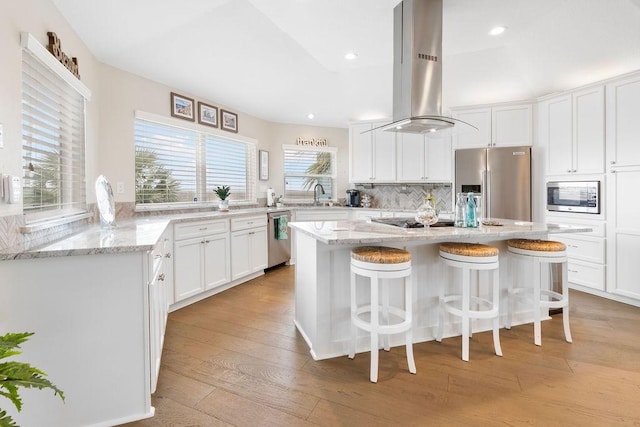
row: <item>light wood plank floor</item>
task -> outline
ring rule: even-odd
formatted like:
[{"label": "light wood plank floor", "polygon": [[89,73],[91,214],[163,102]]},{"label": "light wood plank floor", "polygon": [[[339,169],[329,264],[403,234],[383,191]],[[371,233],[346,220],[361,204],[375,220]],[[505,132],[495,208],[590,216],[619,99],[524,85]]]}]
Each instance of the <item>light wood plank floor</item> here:
[{"label": "light wood plank floor", "polygon": [[460,361],[460,337],[414,345],[417,375],[408,374],[403,347],[380,353],[379,383],[368,382],[369,354],[360,354],[353,360],[343,357],[322,361],[313,361],[304,341],[293,325],[293,267],[280,267],[257,279],[170,314],[158,388],[152,399],[157,412],[154,418],[131,424],[137,426],[269,426],[338,425],[349,426],[436,425],[583,426],[640,425],[640,309],[578,292],[571,291],[571,326],[574,343],[564,342],[561,315],[543,323],[543,347],[534,346],[532,324],[500,331],[504,358],[493,355],[491,333],[474,334],[470,348],[470,362]]}]

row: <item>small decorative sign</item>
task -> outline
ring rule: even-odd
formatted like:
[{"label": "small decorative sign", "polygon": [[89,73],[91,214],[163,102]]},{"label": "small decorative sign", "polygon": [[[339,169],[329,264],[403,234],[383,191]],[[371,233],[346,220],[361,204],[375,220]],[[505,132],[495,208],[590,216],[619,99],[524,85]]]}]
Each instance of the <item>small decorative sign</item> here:
[{"label": "small decorative sign", "polygon": [[326,147],[328,146],[328,142],[326,138],[310,138],[298,137],[296,141],[296,145],[307,146],[322,147]]},{"label": "small decorative sign", "polygon": [[58,37],[55,32],[47,32],[49,39],[49,43],[47,47],[50,53],[61,63],[73,74],[80,80],[78,65],[78,61],[76,57],[71,58],[62,51],[60,39]]}]

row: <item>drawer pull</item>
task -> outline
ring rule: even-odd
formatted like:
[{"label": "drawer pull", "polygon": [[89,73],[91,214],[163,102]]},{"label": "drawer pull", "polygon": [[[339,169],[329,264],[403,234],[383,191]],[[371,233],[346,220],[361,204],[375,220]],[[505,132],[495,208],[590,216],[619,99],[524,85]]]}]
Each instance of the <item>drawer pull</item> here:
[{"label": "drawer pull", "polygon": [[207,244],[211,242],[209,240],[205,240],[204,243]]},{"label": "drawer pull", "polygon": [[165,254],[165,258],[171,258],[171,256],[172,256],[170,252],[168,252]]},{"label": "drawer pull", "polygon": [[199,243],[204,244],[207,242],[204,240],[203,240]]},{"label": "drawer pull", "polygon": [[199,231],[204,231],[208,229],[208,227],[203,227],[199,228]]},{"label": "drawer pull", "polygon": [[163,273],[158,276],[158,281],[164,281],[165,279],[165,273]]},{"label": "drawer pull", "polygon": [[568,268],[568,272],[574,273],[578,273],[578,272],[577,270],[569,269]]}]

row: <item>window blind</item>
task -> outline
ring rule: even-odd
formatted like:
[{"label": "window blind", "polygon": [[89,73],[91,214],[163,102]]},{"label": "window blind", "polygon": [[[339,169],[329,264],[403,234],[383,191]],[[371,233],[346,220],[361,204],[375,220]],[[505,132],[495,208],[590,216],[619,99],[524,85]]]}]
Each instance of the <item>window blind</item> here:
[{"label": "window blind", "polygon": [[314,196],[313,192],[316,184],[321,184],[325,192],[325,195],[318,189],[318,198],[326,200],[333,198],[335,193],[334,189],[335,177],[335,150],[324,150],[299,148],[295,147],[284,147],[284,167],[285,189],[285,198],[290,200],[307,201],[313,200]]},{"label": "window blind", "polygon": [[40,219],[44,217],[76,213],[86,210],[85,147],[85,98],[46,65],[28,51],[23,49],[22,62],[22,137],[23,159],[23,207],[28,219]]},{"label": "window blind", "polygon": [[135,125],[136,165],[136,204],[201,202],[218,200],[213,190],[218,186],[229,185],[231,190],[229,200],[237,202],[256,202],[256,150],[254,144],[232,140],[205,132],[144,119],[136,118]]}]

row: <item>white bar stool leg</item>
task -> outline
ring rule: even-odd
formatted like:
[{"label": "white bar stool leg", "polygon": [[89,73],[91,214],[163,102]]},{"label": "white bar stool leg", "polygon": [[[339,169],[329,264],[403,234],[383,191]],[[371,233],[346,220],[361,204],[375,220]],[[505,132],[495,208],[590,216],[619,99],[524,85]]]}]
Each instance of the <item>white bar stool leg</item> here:
[{"label": "white bar stool leg", "polygon": [[465,267],[462,272],[463,276],[462,285],[462,360],[467,361],[469,360],[469,339],[470,319],[469,315],[470,303],[470,275],[471,273],[467,267]]},{"label": "white bar stool leg", "polygon": [[534,322],[534,344],[541,347],[541,308],[540,304],[541,298],[541,291],[540,293],[541,285],[540,281],[541,279],[541,267],[542,265],[538,257],[533,257],[532,261],[533,265],[533,272],[532,276],[533,284],[533,290]]},{"label": "white bar stool leg", "polygon": [[379,281],[377,276],[371,278],[371,329],[370,338],[371,346],[370,355],[371,359],[370,370],[370,381],[376,384],[378,375],[378,363],[379,351],[378,342],[379,334],[378,336],[379,326],[379,294],[378,289]]},{"label": "white bar stool leg", "polygon": [[448,283],[450,279],[451,269],[449,266],[445,266],[445,280],[440,283],[439,293],[438,312],[438,326],[436,336],[436,342],[442,342],[443,332],[444,327],[445,309],[444,305],[445,283]]},{"label": "white bar stool leg", "polygon": [[492,277],[492,281],[493,293],[492,302],[494,307],[497,311],[497,315],[493,319],[493,335],[494,347],[496,355],[502,356],[502,352],[501,347],[499,336],[499,321],[500,317],[499,306],[499,279],[498,275],[500,270],[491,270]]},{"label": "white bar stool leg", "polygon": [[569,262],[565,261],[562,266],[562,286],[563,298],[565,302],[563,309],[563,324],[566,342],[572,343],[572,338],[570,330],[569,317],[569,307],[568,300],[569,296],[568,281],[568,263]]},{"label": "white bar stool leg", "polygon": [[515,269],[513,264],[517,262],[516,257],[509,257],[507,261],[508,281],[508,289],[507,293],[508,301],[508,307],[505,328],[507,329],[511,329],[512,321],[512,314],[515,309],[515,297],[513,281],[514,281],[514,273]]},{"label": "white bar stool leg", "polygon": [[357,327],[353,321],[356,316],[357,307],[356,294],[356,275],[354,271],[351,271],[350,286],[351,313],[351,338],[349,348],[349,352],[348,356],[350,359],[354,359],[356,350],[357,332]]},{"label": "white bar stool leg", "polygon": [[[381,281],[382,299],[382,314],[385,325],[389,325],[390,320],[389,317],[389,289],[387,281],[383,280]],[[382,334],[383,347],[385,351],[390,351],[390,334]]]},{"label": "white bar stool leg", "polygon": [[[405,332],[406,351],[409,373],[416,374],[416,367],[413,352],[413,339],[412,328],[410,328]],[[412,323],[412,285],[411,276],[407,276],[404,278],[405,284],[405,302],[406,320]]]}]

